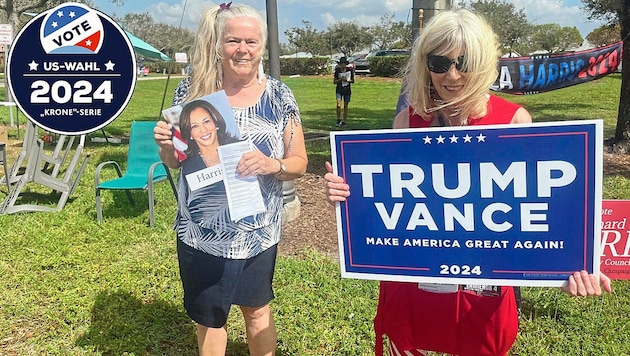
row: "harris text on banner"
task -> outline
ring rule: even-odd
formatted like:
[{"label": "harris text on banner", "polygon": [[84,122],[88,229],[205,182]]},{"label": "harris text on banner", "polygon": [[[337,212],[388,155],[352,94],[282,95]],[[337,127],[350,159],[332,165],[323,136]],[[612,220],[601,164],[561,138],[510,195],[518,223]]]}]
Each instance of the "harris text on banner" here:
[{"label": "harris text on banner", "polygon": [[558,89],[594,80],[615,72],[620,65],[623,41],[608,46],[575,52],[547,55],[536,55],[512,58],[501,58],[499,62],[499,76],[491,89],[495,91],[517,94],[534,94]]}]

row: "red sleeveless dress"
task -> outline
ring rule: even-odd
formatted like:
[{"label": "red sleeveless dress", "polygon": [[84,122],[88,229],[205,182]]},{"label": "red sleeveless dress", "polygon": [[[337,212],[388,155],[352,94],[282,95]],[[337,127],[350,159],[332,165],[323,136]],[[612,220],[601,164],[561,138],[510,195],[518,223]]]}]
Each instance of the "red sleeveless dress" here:
[{"label": "red sleeveless dress", "polygon": [[[375,354],[379,356],[383,355],[383,335],[387,335],[390,340],[390,348],[395,345],[394,355],[421,354],[420,350],[436,351],[461,356],[497,356],[506,354],[516,339],[518,328],[518,315],[517,304],[513,287],[501,287],[497,295],[482,295],[461,286],[458,291],[451,293],[435,293],[420,289],[417,283],[395,282],[382,281],[380,285],[379,300],[374,325],[376,336]],[[491,94],[486,117],[468,121],[468,125],[509,124],[516,110],[521,107]],[[431,122],[423,119],[410,108],[409,127],[429,127]]]}]

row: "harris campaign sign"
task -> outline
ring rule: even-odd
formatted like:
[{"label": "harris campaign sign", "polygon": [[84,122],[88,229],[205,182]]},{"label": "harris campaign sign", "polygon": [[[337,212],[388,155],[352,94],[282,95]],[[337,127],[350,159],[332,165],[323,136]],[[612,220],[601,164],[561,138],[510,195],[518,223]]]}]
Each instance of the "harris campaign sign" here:
[{"label": "harris campaign sign", "polygon": [[499,63],[499,75],[491,90],[514,94],[532,94],[550,91],[594,80],[615,72],[621,63],[623,42],[618,42],[607,46],[582,51],[545,55],[538,55],[510,58],[500,58]]},{"label": "harris campaign sign", "polygon": [[415,282],[537,286],[561,286],[572,272],[582,270],[599,274],[599,255],[602,159],[602,121],[589,121],[519,125],[473,126],[445,128],[335,132],[330,133],[334,172],[343,177],[350,186],[351,194],[347,201],[336,206],[342,277]]}]

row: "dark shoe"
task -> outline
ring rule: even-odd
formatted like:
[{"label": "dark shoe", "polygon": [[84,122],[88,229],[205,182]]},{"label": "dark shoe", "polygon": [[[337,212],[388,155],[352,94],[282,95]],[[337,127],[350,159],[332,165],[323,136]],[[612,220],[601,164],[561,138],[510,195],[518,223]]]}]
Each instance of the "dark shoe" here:
[{"label": "dark shoe", "polygon": [[337,119],[336,123],[336,127],[339,127],[341,124],[341,120],[339,119]]},{"label": "dark shoe", "polygon": [[342,121],[340,125],[341,127],[342,125],[342,127],[346,125],[346,122],[344,121]]}]

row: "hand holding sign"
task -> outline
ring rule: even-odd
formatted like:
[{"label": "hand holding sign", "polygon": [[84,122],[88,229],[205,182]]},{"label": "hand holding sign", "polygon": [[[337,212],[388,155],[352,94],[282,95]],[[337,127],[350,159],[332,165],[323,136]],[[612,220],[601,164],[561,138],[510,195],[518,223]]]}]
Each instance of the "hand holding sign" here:
[{"label": "hand holding sign", "polygon": [[345,182],[343,178],[333,173],[333,169],[331,163],[325,161],[325,167],[328,173],[326,173],[324,177],[326,181],[325,189],[327,194],[327,199],[329,203],[333,205],[337,202],[344,202],[348,196],[350,196],[349,186]]},{"label": "hand holding sign", "polygon": [[604,274],[600,272],[599,281],[596,276],[583,270],[584,271],[576,272],[570,276],[566,285],[560,288],[565,292],[571,295],[578,296],[590,296],[594,295],[599,296],[602,294],[602,286],[605,292],[611,293],[612,291],[611,280]]}]

